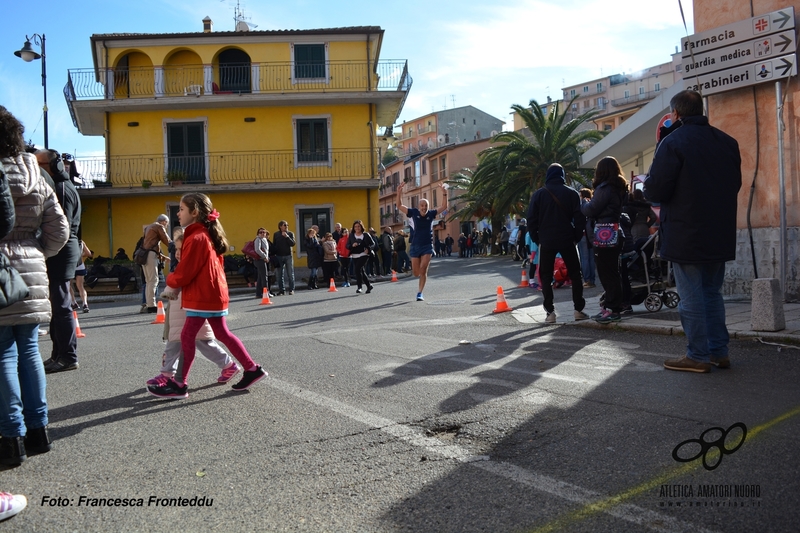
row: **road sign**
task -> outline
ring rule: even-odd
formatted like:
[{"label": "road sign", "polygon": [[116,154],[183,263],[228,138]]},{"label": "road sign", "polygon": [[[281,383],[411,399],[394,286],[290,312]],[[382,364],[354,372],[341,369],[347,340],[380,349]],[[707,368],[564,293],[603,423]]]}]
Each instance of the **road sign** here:
[{"label": "road sign", "polygon": [[685,89],[700,91],[706,96],[770,81],[774,81],[787,76],[797,74],[796,53],[785,56],[739,66],[730,69],[692,77],[685,79]]},{"label": "road sign", "polygon": [[781,56],[796,50],[796,38],[794,28],[780,33],[759,37],[757,39],[732,45],[702,53],[695,53],[693,57],[683,57],[684,77],[687,78],[731,68],[736,66]]},{"label": "road sign", "polygon": [[670,127],[672,123],[671,120],[671,113],[666,113],[659,121],[656,131],[656,142],[660,142],[661,131],[661,127]]},{"label": "road sign", "polygon": [[704,52],[754,39],[759,39],[764,36],[795,28],[794,7],[788,7],[783,9],[776,11],[689,36],[681,39],[682,57],[685,59],[693,54]]}]

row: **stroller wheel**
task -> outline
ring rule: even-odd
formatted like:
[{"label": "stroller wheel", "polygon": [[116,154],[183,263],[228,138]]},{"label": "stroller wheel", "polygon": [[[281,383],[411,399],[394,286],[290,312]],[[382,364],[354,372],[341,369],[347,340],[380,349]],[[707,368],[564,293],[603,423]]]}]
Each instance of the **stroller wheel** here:
[{"label": "stroller wheel", "polygon": [[648,311],[653,312],[659,311],[662,307],[662,302],[661,297],[654,293],[650,293],[647,297],[644,302],[645,307]]},{"label": "stroller wheel", "polygon": [[669,308],[676,308],[680,301],[680,297],[676,292],[670,291],[666,291],[661,298],[664,304]]}]

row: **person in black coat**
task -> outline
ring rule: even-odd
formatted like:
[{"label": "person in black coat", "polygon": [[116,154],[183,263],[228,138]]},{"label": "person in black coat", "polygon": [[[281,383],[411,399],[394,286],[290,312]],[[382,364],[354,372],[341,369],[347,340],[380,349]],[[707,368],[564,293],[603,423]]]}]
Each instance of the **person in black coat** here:
[{"label": "person in black coat", "polygon": [[308,290],[318,289],[317,282],[317,270],[323,266],[323,252],[321,244],[317,238],[316,229],[310,228],[307,231],[305,242],[307,257],[307,265],[310,271],[308,286]]},{"label": "person in black coat", "polygon": [[547,170],[544,187],[537,190],[532,196],[526,218],[532,241],[539,245],[539,270],[544,300],[543,305],[547,315],[546,322],[554,324],[556,317],[553,302],[553,292],[552,283],[556,255],[560,254],[564,261],[571,281],[575,320],[583,320],[589,317],[583,311],[585,304],[581,271],[576,244],[583,234],[586,219],[581,212],[579,195],[577,191],[567,186],[563,166],[554,162]]},{"label": "person in black coat", "polygon": [[81,202],[78,192],[65,169],[59,153],[53,150],[38,150],[35,155],[41,169],[51,177],[55,184],[55,192],[70,226],[70,238],[59,253],[46,261],[49,284],[49,292],[52,311],[50,326],[50,335],[52,342],[51,358],[45,362],[45,373],[52,373],[78,369],[78,361],[76,323],[71,308],[71,296],[69,288],[81,256],[81,248],[78,236],[81,220]]},{"label": "person in black coat", "polygon": [[670,102],[672,113],[673,129],[658,145],[644,189],[645,198],[660,203],[661,257],[672,262],[678,292],[680,297],[679,311],[682,325],[687,338],[686,356],[664,362],[665,369],[708,373],[712,366],[729,368],[728,347],[729,337],[726,325],[722,288],[725,272],[725,262],[736,258],[736,243],[738,194],[741,187],[741,158],[737,141],[709,124],[708,118],[703,115],[703,97],[695,91],[685,90],[675,95]]}]

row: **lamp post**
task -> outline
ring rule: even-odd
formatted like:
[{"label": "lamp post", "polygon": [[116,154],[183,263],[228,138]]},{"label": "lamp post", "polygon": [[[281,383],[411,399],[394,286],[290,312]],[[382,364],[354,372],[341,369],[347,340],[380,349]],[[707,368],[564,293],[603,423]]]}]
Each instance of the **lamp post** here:
[{"label": "lamp post", "polygon": [[[47,98],[46,75],[46,57],[45,44],[46,40],[44,34],[34,34],[30,37],[26,35],[26,40],[22,49],[14,52],[14,55],[21,58],[26,62],[30,62],[37,59],[41,59],[42,63],[42,84],[44,91],[43,122],[44,126],[44,145],[46,149],[49,148],[48,135],[48,115]],[[41,49],[41,54],[37,53],[32,47],[31,40]]]}]

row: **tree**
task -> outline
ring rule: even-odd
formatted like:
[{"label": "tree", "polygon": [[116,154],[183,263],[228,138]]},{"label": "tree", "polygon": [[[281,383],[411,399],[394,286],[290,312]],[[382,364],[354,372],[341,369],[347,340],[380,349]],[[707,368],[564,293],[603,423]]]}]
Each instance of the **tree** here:
[{"label": "tree", "polygon": [[[535,100],[531,100],[529,109],[515,104],[510,107],[519,114],[528,129],[528,136],[521,131],[500,133],[491,139],[494,146],[480,152],[476,171],[459,175],[453,184],[458,188],[466,188],[466,193],[462,197],[467,204],[452,216],[469,215],[461,218],[469,218],[483,212],[492,214],[492,227],[495,232],[500,228],[493,219],[502,220],[506,214],[524,214],[533,191],[543,186],[547,168],[554,162],[560,163],[565,169],[568,184],[586,186],[587,174],[579,168],[581,154],[604,136],[605,132],[594,130],[576,131],[579,126],[600,112],[593,109],[566,122],[566,115],[560,112],[557,105],[551,106],[549,111],[545,111]],[[574,99],[565,108],[570,109]]]}]

